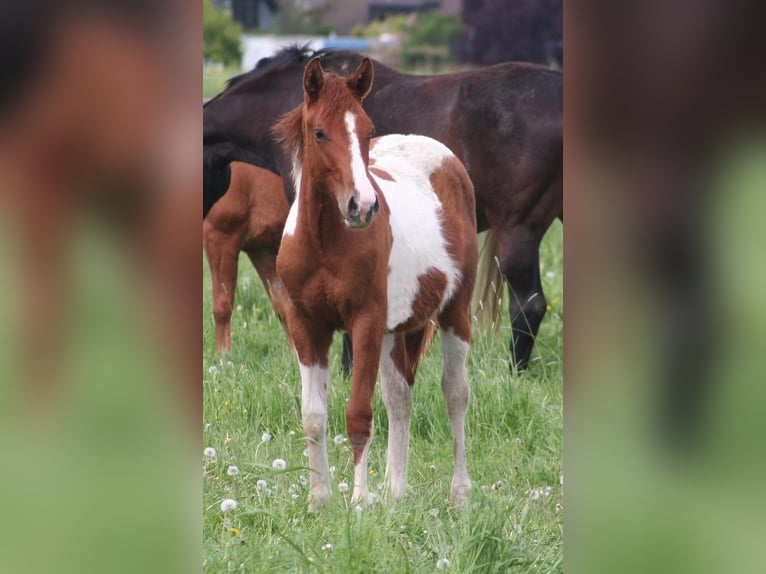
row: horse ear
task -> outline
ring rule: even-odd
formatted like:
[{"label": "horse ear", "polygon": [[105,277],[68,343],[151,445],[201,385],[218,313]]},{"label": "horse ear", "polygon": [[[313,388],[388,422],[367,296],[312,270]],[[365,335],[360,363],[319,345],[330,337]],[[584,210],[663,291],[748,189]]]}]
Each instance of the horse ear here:
[{"label": "horse ear", "polygon": [[372,87],[373,79],[374,75],[372,62],[368,57],[364,57],[353,76],[349,78],[348,83],[349,87],[355,94],[360,101],[363,101],[364,99],[369,93]]},{"label": "horse ear", "polygon": [[323,84],[323,71],[319,55],[310,60],[306,66],[303,79],[305,93],[309,102],[313,102],[317,100]]}]

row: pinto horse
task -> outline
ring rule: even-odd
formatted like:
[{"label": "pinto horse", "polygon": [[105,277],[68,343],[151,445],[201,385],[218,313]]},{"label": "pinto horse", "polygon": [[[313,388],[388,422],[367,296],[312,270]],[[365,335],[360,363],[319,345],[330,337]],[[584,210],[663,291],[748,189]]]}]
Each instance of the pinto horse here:
[{"label": "pinto horse", "polygon": [[372,398],[379,369],[389,424],[386,476],[387,493],[394,501],[404,496],[413,385],[427,323],[437,319],[441,332],[444,361],[442,386],[453,432],[455,465],[450,491],[456,504],[466,504],[471,489],[466,466],[464,421],[470,392],[466,364],[471,332],[470,307],[478,256],[473,186],[463,165],[442,143],[420,136],[391,135],[371,140],[374,125],[361,106],[373,82],[373,63],[365,57],[351,76],[340,76],[323,70],[319,57],[308,62],[303,78],[304,102],[274,125],[274,130],[293,159],[296,195],[288,216],[277,260],[277,271],[290,302],[285,323],[299,361],[302,387],[302,420],[308,443],[310,474],[309,505],[313,510],[327,503],[331,495],[326,439],[327,413],[328,354],[334,330],[346,329],[353,341],[354,368],[346,421],[354,458],[353,502],[368,500],[367,459],[373,432]]},{"label": "pinto horse", "polygon": [[[497,262],[507,282],[512,333],[511,350],[516,368],[526,368],[538,329],[547,308],[540,279],[538,250],[541,239],[554,219],[563,217],[562,170],[562,73],[540,66],[523,63],[506,63],[467,72],[434,76],[405,75],[374,61],[376,83],[365,101],[365,110],[376,126],[377,134],[408,133],[430,136],[448,146],[464,164],[475,186],[478,231],[490,229],[490,245],[496,249]],[[313,51],[293,46],[260,61],[254,70],[231,79],[226,89],[203,106],[204,182],[204,206],[207,211],[227,188],[227,163],[234,160],[245,161],[281,174],[289,201],[295,195],[290,174],[293,159],[271,138],[270,128],[274,120],[300,103],[303,96],[299,86],[306,62],[318,54],[324,67],[346,74],[357,67],[363,55],[345,51]]]},{"label": "pinto horse", "polygon": [[230,183],[224,196],[213,207],[203,222],[203,243],[211,272],[213,292],[213,310],[216,333],[216,350],[229,350],[231,345],[230,325],[236,285],[239,253],[243,251],[247,254],[266,288],[278,317],[283,320],[284,312],[280,307],[279,290],[271,291],[277,282],[276,267],[276,257],[289,207],[283,191],[282,180],[272,172],[242,162],[232,162],[230,166]]}]

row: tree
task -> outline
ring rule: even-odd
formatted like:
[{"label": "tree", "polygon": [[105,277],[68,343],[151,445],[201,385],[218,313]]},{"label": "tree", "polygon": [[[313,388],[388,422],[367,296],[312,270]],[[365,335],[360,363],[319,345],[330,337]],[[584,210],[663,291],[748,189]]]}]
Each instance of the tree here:
[{"label": "tree", "polygon": [[214,61],[221,62],[225,65],[239,65],[242,58],[242,51],[240,43],[242,28],[233,18],[228,10],[214,5],[211,0],[203,0],[203,56],[205,61]]},{"label": "tree", "polygon": [[463,16],[468,28],[461,41],[460,54],[464,59],[478,64],[487,65],[510,60],[528,61],[547,64],[554,63],[561,65],[563,61],[562,26],[562,0],[515,0],[511,2],[504,0],[468,0],[464,3]]}]

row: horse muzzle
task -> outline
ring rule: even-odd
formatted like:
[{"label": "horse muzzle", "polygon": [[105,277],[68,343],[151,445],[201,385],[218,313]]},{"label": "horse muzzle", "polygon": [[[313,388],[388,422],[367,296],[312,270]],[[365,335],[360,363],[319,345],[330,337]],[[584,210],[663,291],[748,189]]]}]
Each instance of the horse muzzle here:
[{"label": "horse muzzle", "polygon": [[344,215],[344,219],[347,225],[352,228],[364,228],[370,225],[379,211],[380,204],[377,195],[374,202],[361,207],[355,196],[353,194],[348,203],[346,211]]}]

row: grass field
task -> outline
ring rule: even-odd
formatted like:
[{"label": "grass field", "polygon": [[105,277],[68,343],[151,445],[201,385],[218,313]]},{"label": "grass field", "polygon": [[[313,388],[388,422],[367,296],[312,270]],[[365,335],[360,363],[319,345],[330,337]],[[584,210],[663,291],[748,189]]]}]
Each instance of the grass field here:
[{"label": "grass field", "polygon": [[[350,384],[340,376],[340,336],[331,351],[331,383],[329,391],[328,448],[335,486],[331,504],[317,515],[307,513],[307,461],[300,417],[300,382],[297,364],[250,261],[242,257],[232,325],[232,351],[225,356],[215,355],[210,276],[204,261],[204,445],[216,450],[214,458],[200,454],[203,485],[204,572],[307,572],[346,573],[435,572],[561,572],[563,552],[562,395],[562,227],[557,221],[546,237],[541,251],[543,282],[551,309],[543,323],[530,368],[521,376],[510,377],[507,361],[508,320],[506,315],[497,336],[476,328],[469,361],[472,396],[466,423],[469,472],[474,483],[469,510],[453,509],[448,493],[452,469],[451,432],[440,389],[441,346],[434,343],[420,368],[414,391],[407,497],[395,506],[380,501],[363,508],[350,504],[350,490],[343,492],[340,483],[353,484],[353,459],[345,433],[344,415]],[[375,436],[370,453],[371,490],[381,494],[388,420],[378,390],[374,402]],[[236,499],[237,508],[222,513],[223,499]],[[275,470],[271,465],[278,457],[287,462],[285,470]]]}]

